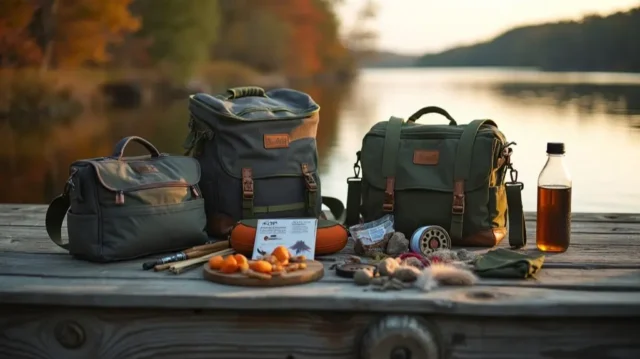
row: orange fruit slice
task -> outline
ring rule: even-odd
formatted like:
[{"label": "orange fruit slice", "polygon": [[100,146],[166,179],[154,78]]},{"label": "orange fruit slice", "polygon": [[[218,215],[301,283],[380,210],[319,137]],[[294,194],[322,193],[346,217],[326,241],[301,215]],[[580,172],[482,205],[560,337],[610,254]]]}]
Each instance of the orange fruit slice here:
[{"label": "orange fruit slice", "polygon": [[211,269],[218,270],[221,268],[224,262],[224,260],[222,256],[218,255],[218,256],[211,257],[208,262]]},{"label": "orange fruit slice", "polygon": [[287,247],[285,246],[279,245],[281,246],[278,246],[273,250],[272,255],[276,257],[280,262],[288,261],[290,258],[290,253]]}]

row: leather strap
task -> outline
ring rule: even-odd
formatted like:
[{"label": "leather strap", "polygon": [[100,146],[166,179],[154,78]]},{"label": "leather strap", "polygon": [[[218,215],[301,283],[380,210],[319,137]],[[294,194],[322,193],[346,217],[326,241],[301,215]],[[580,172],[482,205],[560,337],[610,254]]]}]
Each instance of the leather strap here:
[{"label": "leather strap", "polygon": [[115,159],[122,160],[126,146],[131,142],[136,142],[140,144],[146,148],[150,153],[152,157],[158,157],[162,155],[155,146],[154,146],[148,141],[138,136],[130,136],[122,139],[115,145],[112,157],[117,158]]},{"label": "leather strap", "polygon": [[419,110],[408,118],[407,123],[415,122],[422,116],[426,114],[435,113],[439,114],[445,117],[450,121],[449,125],[453,126],[457,126],[457,123],[446,110],[436,106],[428,106]]},{"label": "leather strap", "polygon": [[527,243],[526,228],[521,195],[523,187],[522,183],[506,183],[506,191],[508,211],[509,231],[508,235],[509,243],[512,248],[517,249],[524,247]]},{"label": "leather strap", "polygon": [[251,168],[242,168],[241,172],[242,174],[242,207],[243,219],[247,219],[254,218],[253,204],[254,194],[254,186],[252,176],[252,172]]},{"label": "leather strap", "polygon": [[70,206],[69,194],[62,194],[57,197],[50,203],[46,213],[45,224],[47,232],[50,238],[55,244],[68,251],[68,244],[62,242],[61,230],[64,219]]},{"label": "leather strap", "polygon": [[316,208],[316,194],[318,190],[318,185],[315,180],[313,176],[309,171],[306,163],[301,164],[301,169],[304,177],[306,192],[306,209],[309,216],[317,218],[319,214],[317,213]]},{"label": "leather strap", "polygon": [[449,233],[453,240],[457,240],[462,239],[463,233],[463,221],[465,209],[465,188],[466,180],[468,179],[472,161],[473,151],[476,135],[480,128],[484,125],[498,126],[492,120],[475,120],[466,125],[458,144],[456,154],[454,168],[454,189],[452,205],[452,218]]},{"label": "leather strap", "polygon": [[383,205],[383,212],[394,212],[394,192],[395,184],[396,164],[400,141],[400,135],[404,119],[392,116],[387,124],[384,145],[382,163],[382,173],[386,180],[385,195]]}]

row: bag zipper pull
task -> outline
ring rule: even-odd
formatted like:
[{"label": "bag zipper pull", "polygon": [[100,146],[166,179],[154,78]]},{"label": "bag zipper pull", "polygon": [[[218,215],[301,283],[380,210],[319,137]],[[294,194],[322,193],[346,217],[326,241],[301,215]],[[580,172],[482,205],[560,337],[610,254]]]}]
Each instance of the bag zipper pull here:
[{"label": "bag zipper pull", "polygon": [[196,187],[197,186],[191,186],[191,190],[194,197],[197,198],[200,196],[200,195]]},{"label": "bag zipper pull", "polygon": [[124,195],[123,191],[119,191],[116,193],[115,204],[119,205],[123,205],[124,203]]}]

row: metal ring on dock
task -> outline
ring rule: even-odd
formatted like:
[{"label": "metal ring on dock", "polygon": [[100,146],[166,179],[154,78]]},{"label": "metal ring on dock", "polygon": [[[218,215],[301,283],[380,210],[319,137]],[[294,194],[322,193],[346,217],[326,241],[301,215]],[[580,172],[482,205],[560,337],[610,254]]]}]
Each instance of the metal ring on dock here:
[{"label": "metal ring on dock", "polygon": [[402,315],[391,315],[384,318],[367,329],[362,339],[360,350],[360,358],[367,359],[439,359],[441,350],[437,336],[426,322],[421,318],[416,316]]},{"label": "metal ring on dock", "polygon": [[429,254],[439,249],[451,249],[451,239],[447,231],[442,227],[435,225],[419,227],[412,235],[410,241],[410,248],[412,252],[425,255]]}]

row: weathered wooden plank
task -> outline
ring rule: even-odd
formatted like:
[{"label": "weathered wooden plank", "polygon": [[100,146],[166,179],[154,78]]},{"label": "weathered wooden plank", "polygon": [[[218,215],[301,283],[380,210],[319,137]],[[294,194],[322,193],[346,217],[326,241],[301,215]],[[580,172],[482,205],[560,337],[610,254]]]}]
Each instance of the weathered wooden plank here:
[{"label": "weathered wooden plank", "polygon": [[[15,225],[44,225],[44,221],[47,205],[43,204],[36,205],[30,204],[0,204],[0,223]],[[572,222],[601,222],[628,223],[635,224],[640,222],[640,213],[599,213],[582,212],[578,213],[572,213]],[[533,222],[537,221],[535,212],[525,212],[525,220]]]},{"label": "weathered wooden plank", "polygon": [[[142,263],[149,259],[134,260],[111,263],[94,263],[76,259],[67,254],[35,254],[15,252],[0,252],[0,275],[18,275],[57,278],[85,278],[108,279],[130,279],[135,278],[140,279],[195,280],[204,281],[202,273],[202,264],[181,274],[177,275],[169,271],[156,272],[152,270],[142,270]],[[325,270],[325,278],[347,282],[347,279],[335,275],[335,271],[328,269],[333,262],[324,262]]]},{"label": "weathered wooden plank", "polygon": [[[122,279],[190,280],[203,281],[200,267],[176,276],[168,272],[141,271],[140,265],[141,261],[132,261],[104,264],[96,264],[73,259],[66,255],[52,254],[0,253],[0,276],[24,276],[45,278]],[[510,286],[587,289],[598,290],[640,290],[640,265],[635,269],[577,269],[573,268],[543,269],[539,274],[536,280],[509,280],[481,279],[480,284],[488,286]],[[334,270],[329,269],[331,262],[325,262],[325,274],[322,281],[333,283],[344,283],[352,286],[352,280],[337,276]]]},{"label": "weathered wooden plank", "polygon": [[[640,222],[635,223],[601,222],[596,222],[578,221],[572,223],[572,233],[579,234],[640,234]],[[45,222],[43,214],[32,214],[27,218],[11,218],[3,217],[0,211],[0,227],[25,227],[44,228]],[[536,223],[534,218],[526,223],[528,231],[534,235],[536,228]],[[66,220],[63,223],[63,232],[66,232],[67,225]]]},{"label": "weathered wooden plank", "polygon": [[[606,236],[600,235],[600,238],[592,236],[586,237],[582,236],[574,238],[571,246],[567,252],[558,254],[546,254],[545,264],[559,263],[572,264],[574,268],[586,268],[590,265],[608,265],[619,268],[634,268],[640,265],[640,260],[637,254],[640,249],[640,245],[635,239],[622,236]],[[8,231],[0,234],[0,252],[6,252],[66,254],[64,250],[58,247],[46,237],[46,233],[37,237],[24,235],[11,235]],[[532,240],[529,245],[521,251],[528,253],[538,253]],[[134,266],[140,266],[144,259],[131,261]],[[479,254],[489,249],[473,248],[472,250]],[[499,247],[508,247],[507,241],[503,241]]]},{"label": "weathered wooden plank", "polygon": [[0,276],[0,303],[8,304],[112,307],[125,308],[169,308],[235,310],[282,310],[327,311],[365,311],[391,313],[451,314],[477,316],[576,316],[580,317],[615,316],[625,317],[640,316],[640,291],[588,291],[514,287],[445,287],[426,293],[413,289],[385,292],[366,290],[360,287],[322,281],[298,286],[269,288],[260,288],[225,286],[193,280],[131,279],[86,279],[50,278],[19,276]]},{"label": "weathered wooden plank", "polygon": [[[70,309],[63,307],[30,308],[22,306],[9,306],[0,310],[0,352],[8,358],[40,359],[61,358],[75,359],[164,358],[180,357],[186,359],[217,358],[312,359],[323,358],[356,359],[363,343],[361,337],[369,327],[381,319],[377,315],[362,313],[331,313],[241,311],[236,312],[172,310]],[[560,358],[640,358],[640,345],[636,338],[640,323],[636,318],[551,319],[521,318],[495,318],[488,320],[433,315],[424,317],[410,316],[427,322],[430,326],[427,330],[437,338],[434,344],[440,348],[440,358],[470,359],[477,358],[511,359],[516,357],[525,359]],[[56,337],[56,328],[71,328],[82,337]],[[419,353],[413,353],[412,357],[420,358]],[[77,344],[75,348],[64,347]]]},{"label": "weathered wooden plank", "polygon": [[[48,237],[45,227],[19,226],[4,226],[0,225],[0,251],[6,250],[11,252],[11,250],[37,253],[44,252],[51,250],[55,253],[63,253],[54,249],[58,248]],[[602,231],[604,233],[594,233],[580,232],[579,230],[572,233],[572,245],[601,245],[604,243],[611,245],[640,246],[640,230],[637,232],[625,232],[613,230],[608,232]],[[534,244],[535,240],[535,224],[527,224],[527,235],[529,244]],[[67,239],[66,229],[63,227],[62,234],[63,241]],[[29,250],[30,246],[37,247],[37,250]],[[509,243],[505,240],[502,244]]]}]

